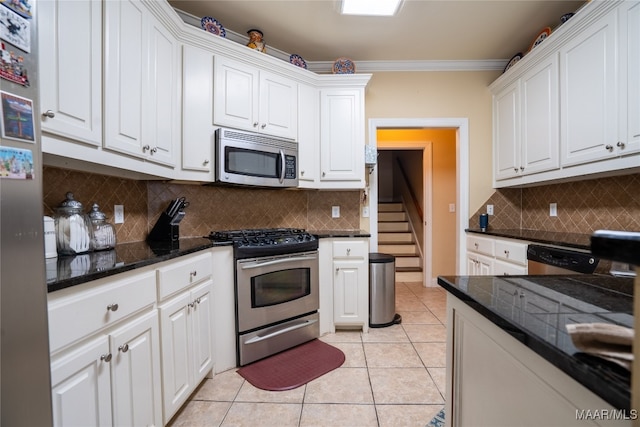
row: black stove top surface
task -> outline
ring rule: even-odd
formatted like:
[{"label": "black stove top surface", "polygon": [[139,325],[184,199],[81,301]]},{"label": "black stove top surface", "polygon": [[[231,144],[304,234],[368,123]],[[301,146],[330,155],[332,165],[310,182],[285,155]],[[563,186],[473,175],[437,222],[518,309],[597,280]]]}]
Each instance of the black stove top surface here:
[{"label": "black stove top surface", "polygon": [[233,242],[234,248],[234,254],[236,258],[241,258],[276,255],[315,250],[319,247],[316,237],[303,229],[287,228],[273,228],[271,229],[256,229],[226,230],[211,232],[207,237],[216,242]]}]

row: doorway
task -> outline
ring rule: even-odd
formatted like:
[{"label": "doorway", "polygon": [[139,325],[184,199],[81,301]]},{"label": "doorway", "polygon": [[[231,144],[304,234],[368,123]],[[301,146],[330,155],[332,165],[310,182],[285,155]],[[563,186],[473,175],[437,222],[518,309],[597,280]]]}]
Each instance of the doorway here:
[{"label": "doorway", "polygon": [[[465,248],[464,240],[465,236],[464,230],[468,227],[468,193],[469,161],[468,118],[435,118],[431,119],[369,119],[369,144],[377,149],[383,149],[384,142],[378,143],[378,130],[407,129],[451,129],[454,134],[455,154],[455,195],[451,194],[453,201],[444,207],[455,217],[452,235],[434,238],[432,234],[425,233],[424,252],[428,255],[424,258],[431,258],[431,247],[437,247],[439,256],[443,254],[444,246],[450,246],[449,254],[444,255],[455,259],[455,274],[465,274],[464,252]],[[371,247],[372,251],[378,251],[378,168],[374,167],[371,172],[369,182],[369,191]],[[438,274],[452,274],[452,271],[442,272],[435,268],[431,270],[427,261],[425,266],[423,286],[434,286]],[[442,210],[442,201],[438,201],[436,206],[426,206],[424,214],[426,223],[425,229],[429,229],[439,226],[432,221],[433,213]],[[438,156],[436,152],[433,157],[437,161]],[[425,185],[428,178],[428,174],[425,174]]]}]

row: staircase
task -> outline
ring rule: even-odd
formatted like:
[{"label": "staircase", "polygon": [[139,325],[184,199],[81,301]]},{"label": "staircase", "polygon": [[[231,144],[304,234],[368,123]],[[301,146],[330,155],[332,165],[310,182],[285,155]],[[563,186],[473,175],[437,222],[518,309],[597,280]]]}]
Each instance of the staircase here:
[{"label": "staircase", "polygon": [[380,203],[378,206],[378,252],[383,253],[387,253],[395,256],[395,278],[396,282],[423,282],[422,260],[419,254],[417,244],[415,243],[412,230],[402,203]]}]

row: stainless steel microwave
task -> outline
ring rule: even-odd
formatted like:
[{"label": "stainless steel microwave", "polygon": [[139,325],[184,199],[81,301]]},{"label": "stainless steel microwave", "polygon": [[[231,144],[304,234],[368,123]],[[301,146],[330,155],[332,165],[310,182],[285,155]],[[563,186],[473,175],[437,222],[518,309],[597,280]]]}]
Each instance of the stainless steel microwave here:
[{"label": "stainless steel microwave", "polygon": [[249,132],[226,128],[219,128],[215,132],[216,178],[218,182],[234,184],[270,187],[298,187],[297,169],[298,153],[298,144],[293,141]]}]

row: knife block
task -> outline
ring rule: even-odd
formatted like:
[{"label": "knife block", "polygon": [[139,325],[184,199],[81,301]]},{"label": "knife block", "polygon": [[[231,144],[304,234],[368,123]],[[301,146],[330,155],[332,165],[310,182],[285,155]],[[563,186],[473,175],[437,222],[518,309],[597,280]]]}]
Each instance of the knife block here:
[{"label": "knife block", "polygon": [[179,240],[179,224],[171,224],[174,222],[170,216],[163,212],[151,231],[147,237],[147,241],[162,242],[175,242]]}]

